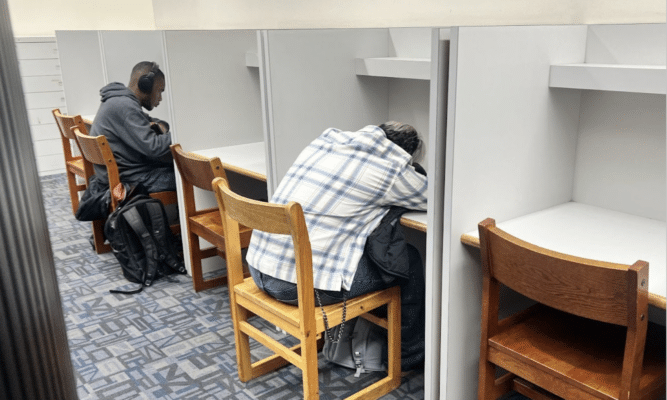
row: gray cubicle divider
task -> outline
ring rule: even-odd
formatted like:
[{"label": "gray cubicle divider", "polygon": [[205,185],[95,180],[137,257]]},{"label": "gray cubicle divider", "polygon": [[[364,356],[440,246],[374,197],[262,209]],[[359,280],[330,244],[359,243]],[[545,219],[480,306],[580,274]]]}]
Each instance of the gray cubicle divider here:
[{"label": "gray cubicle divider", "polygon": [[257,33],[253,30],[241,31],[164,31],[168,57],[169,79],[172,92],[173,110],[174,141],[182,144],[184,149],[188,151],[258,142],[264,140],[261,102],[259,68],[246,65],[246,54],[257,54]]},{"label": "gray cubicle divider", "polygon": [[[247,63],[246,58],[257,54],[257,32],[252,30],[233,31],[164,31],[165,54],[172,108],[172,142],[181,144],[185,151],[195,151],[264,141],[259,67],[253,63]],[[218,207],[213,193],[205,193],[196,188],[195,195],[198,208]],[[257,185],[252,182],[238,184],[247,190],[241,194],[249,196],[260,196],[265,189],[264,184]],[[220,258],[203,259],[203,269],[205,273],[222,268],[224,264]],[[186,222],[181,212],[181,219],[186,267],[190,269],[190,257],[187,243]],[[177,173],[177,186],[182,205],[182,195],[180,185],[180,177]],[[230,180],[243,178],[227,175]]]},{"label": "gray cubicle divider", "polygon": [[99,90],[105,83],[105,78],[98,31],[56,31],[56,37],[60,59],[62,79],[68,113],[75,115],[90,115],[96,112],[100,101]]},{"label": "gray cubicle divider", "polygon": [[428,175],[429,179],[428,198],[425,272],[426,284],[426,356],[424,368],[424,385],[425,399],[439,399],[442,392],[440,387],[441,379],[441,348],[442,326],[441,317],[442,285],[443,239],[447,233],[444,228],[449,217],[445,213],[444,203],[446,175],[447,111],[452,94],[449,89],[448,78],[451,70],[450,57],[452,29],[432,29],[431,34],[430,92],[428,120],[428,145],[426,157],[429,170]]},{"label": "gray cubicle divider", "polygon": [[[446,223],[443,245],[442,333],[441,398],[456,399],[476,399],[477,387],[481,304],[481,268],[478,252],[460,243],[461,234],[476,230],[478,223],[489,216],[501,222],[575,200],[632,214],[664,220],[665,188],[665,96],[584,90],[549,86],[551,66],[589,62],[624,63],[650,63],[640,57],[631,62],[627,60],[627,52],[646,55],[645,27],[523,26],[519,27],[463,27],[455,29],[452,35],[452,53],[449,84],[450,93],[455,93],[455,101],[449,103],[445,200]],[[665,38],[657,42],[663,57],[658,63],[664,64]],[[649,175],[652,187],[647,187],[641,178]],[[521,301],[510,293],[505,293],[513,301]],[[613,197],[613,206],[602,201]],[[617,50],[624,60],[613,57]],[[664,24],[658,29],[664,37]],[[623,37],[622,41],[606,39]],[[617,28],[624,32],[612,34]]]}]

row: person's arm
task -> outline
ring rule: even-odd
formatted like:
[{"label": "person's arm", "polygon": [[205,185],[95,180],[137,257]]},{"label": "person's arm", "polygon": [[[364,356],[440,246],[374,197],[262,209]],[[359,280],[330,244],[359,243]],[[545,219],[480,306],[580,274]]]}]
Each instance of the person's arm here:
[{"label": "person's arm", "polygon": [[170,135],[162,134],[157,134],[151,127],[152,120],[145,114],[138,110],[131,110],[125,115],[124,122],[124,126],[127,133],[125,140],[126,144],[150,159],[162,162],[171,157],[171,153],[170,149],[171,141]]},{"label": "person's arm", "polygon": [[426,211],[427,205],[427,180],[426,176],[418,173],[412,165],[406,165],[400,173],[396,177],[392,186],[387,192],[383,200],[384,205],[391,206],[401,206],[411,210],[422,211]]}]

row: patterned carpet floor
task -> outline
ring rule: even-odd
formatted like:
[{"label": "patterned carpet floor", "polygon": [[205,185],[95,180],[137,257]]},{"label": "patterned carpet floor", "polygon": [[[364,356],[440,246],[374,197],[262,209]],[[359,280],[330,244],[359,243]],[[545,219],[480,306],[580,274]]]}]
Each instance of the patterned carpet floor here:
[{"label": "patterned carpet floor", "polygon": [[[91,224],[77,221],[72,214],[65,174],[42,177],[41,181],[66,324],[72,362],[74,366],[80,400],[121,399],[240,399],[283,400],[303,398],[301,372],[296,367],[290,366],[245,383],[238,380],[233,332],[226,286],[197,293],[193,292],[191,280],[186,276],[177,276],[178,282],[159,281],[139,294],[134,295],[110,294],[108,290],[128,284],[122,275],[119,264],[111,253],[96,255],[89,242]],[[319,357],[319,378],[321,399],[337,399],[344,398],[384,376],[380,373],[369,373],[355,379],[353,370],[332,365]],[[404,376],[401,386],[382,399],[424,399],[423,371],[414,371]],[[253,342],[253,356],[258,357],[267,354],[262,345]],[[275,337],[284,337],[269,326],[262,326],[263,330]]]}]

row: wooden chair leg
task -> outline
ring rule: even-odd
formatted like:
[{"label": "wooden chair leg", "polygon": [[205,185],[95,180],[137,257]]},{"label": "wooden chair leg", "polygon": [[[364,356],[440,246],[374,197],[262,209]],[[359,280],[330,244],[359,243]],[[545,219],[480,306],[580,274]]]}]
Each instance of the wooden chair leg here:
[{"label": "wooden chair leg", "polygon": [[388,304],[386,325],[388,330],[388,373],[386,377],[350,396],[346,400],[378,399],[388,393],[400,386],[401,380],[401,322],[400,293],[397,286],[396,294]]},{"label": "wooden chair leg", "polygon": [[248,317],[246,310],[236,305],[232,310],[235,315],[233,315],[234,325],[234,331],[239,379],[243,382],[247,382],[253,378],[252,363],[250,349],[249,336],[241,331],[239,326],[242,321],[247,321]]},{"label": "wooden chair leg", "polygon": [[304,398],[306,400],[315,400],[319,399],[318,365],[317,340],[317,335],[310,335],[310,337],[306,337],[305,340],[301,340],[301,352],[303,384]]},{"label": "wooden chair leg", "polygon": [[388,375],[393,381],[397,388],[400,384],[401,376],[401,318],[400,295],[399,295],[389,303],[387,309],[388,331]]},{"label": "wooden chair leg", "polygon": [[93,232],[93,237],[94,247],[97,254],[107,253],[111,251],[111,247],[109,244],[105,244],[104,235],[104,228],[105,220],[97,220],[92,222]]},{"label": "wooden chair leg", "polygon": [[479,377],[478,388],[478,400],[496,400],[495,393],[495,384],[496,366],[486,360],[480,359]]},{"label": "wooden chair leg", "polygon": [[218,276],[208,279],[203,279],[202,260],[216,255],[221,253],[214,247],[202,250],[199,243],[199,237],[190,231],[189,236],[189,242],[191,266],[191,270],[193,281],[193,287],[196,292],[227,284],[227,276]]},{"label": "wooden chair leg", "polygon": [[79,204],[79,200],[78,193],[80,189],[80,185],[77,184],[76,179],[76,174],[75,174],[67,170],[67,176],[68,186],[70,194],[71,203],[73,214],[76,214]]},{"label": "wooden chair leg", "polygon": [[199,245],[199,237],[191,232],[189,232],[188,236],[188,240],[190,252],[191,270],[193,281],[193,287],[196,292],[203,290],[200,285],[203,281],[201,258],[201,251]]}]

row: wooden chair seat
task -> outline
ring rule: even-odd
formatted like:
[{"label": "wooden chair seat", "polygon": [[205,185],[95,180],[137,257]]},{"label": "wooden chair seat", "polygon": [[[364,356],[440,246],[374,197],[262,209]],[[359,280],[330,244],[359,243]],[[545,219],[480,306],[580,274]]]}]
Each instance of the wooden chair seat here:
[{"label": "wooden chair seat", "polygon": [[[500,321],[500,332],[488,339],[489,347],[488,359],[493,363],[530,381],[554,394],[567,398],[616,399],[621,389],[623,360],[627,329],[622,326],[605,323],[580,317],[538,304],[514,317],[504,330]],[[651,398],[665,389],[665,328],[649,322],[642,374],[640,380],[640,398]],[[571,382],[571,386],[565,386],[562,382]]]},{"label": "wooden chair seat", "polygon": [[[190,229],[197,235],[215,246],[219,249],[224,249],[224,231],[219,210],[216,208],[209,211],[205,210],[200,214],[189,217]],[[242,226],[240,228],[241,242],[243,247],[248,247],[252,233],[252,229]]]},{"label": "wooden chair seat", "polygon": [[[279,326],[293,336],[299,337],[300,318],[298,306],[294,306],[280,302],[259,289],[251,277],[234,287],[234,291],[237,296],[236,300],[241,306],[275,325]],[[361,315],[372,322],[381,321],[380,325],[386,328],[386,320],[365,313],[370,309],[374,309],[389,302],[396,293],[392,291],[400,289],[396,287],[390,290],[378,291],[347,300],[346,320]],[[340,324],[342,320],[342,307],[340,303],[323,307],[330,326],[334,326]],[[316,328],[317,332],[323,332],[325,328],[323,317],[318,307],[315,317]],[[291,328],[285,327],[285,321]]]},{"label": "wooden chair seat", "polygon": [[[83,178],[85,178],[84,162],[82,157],[80,156],[78,157],[73,157],[75,158],[67,162],[67,170]],[[85,188],[85,183],[81,185]]]}]

